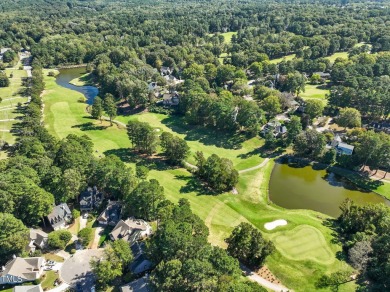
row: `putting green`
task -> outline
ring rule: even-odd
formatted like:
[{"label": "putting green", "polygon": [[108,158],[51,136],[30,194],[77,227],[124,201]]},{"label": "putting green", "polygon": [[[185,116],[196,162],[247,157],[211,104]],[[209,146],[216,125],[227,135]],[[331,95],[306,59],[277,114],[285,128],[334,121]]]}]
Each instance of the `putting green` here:
[{"label": "putting green", "polygon": [[276,247],[283,256],[293,260],[310,260],[318,262],[322,264],[331,264],[334,260],[332,252],[329,248],[322,233],[317,229],[308,225],[301,225],[293,229],[278,233],[273,237],[273,241]]}]

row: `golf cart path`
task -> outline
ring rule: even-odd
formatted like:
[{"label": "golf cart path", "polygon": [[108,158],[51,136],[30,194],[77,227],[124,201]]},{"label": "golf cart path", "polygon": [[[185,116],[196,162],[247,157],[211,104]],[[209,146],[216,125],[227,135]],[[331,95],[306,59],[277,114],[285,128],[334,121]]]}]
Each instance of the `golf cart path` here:
[{"label": "golf cart path", "polygon": [[[253,167],[252,167],[238,171],[240,174],[243,173],[258,169],[262,168],[263,167],[269,162],[270,158],[265,158],[263,162]],[[185,162],[185,165],[193,169],[197,169],[197,166],[194,165],[188,162]]]},{"label": "golf cart path", "polygon": [[292,292],[293,290],[287,288],[282,285],[278,284],[271,283],[271,282],[263,278],[250,269],[243,265],[240,265],[242,270],[245,272],[247,278],[251,280],[252,281],[256,282],[262,286],[273,291],[282,292]]}]

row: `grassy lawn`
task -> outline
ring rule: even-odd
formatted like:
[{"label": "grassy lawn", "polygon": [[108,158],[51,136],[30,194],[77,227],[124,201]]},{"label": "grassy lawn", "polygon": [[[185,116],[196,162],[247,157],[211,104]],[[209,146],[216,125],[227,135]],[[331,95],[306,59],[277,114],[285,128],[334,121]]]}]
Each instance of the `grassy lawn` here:
[{"label": "grassy lawn", "polygon": [[300,93],[300,96],[305,99],[320,99],[324,100],[326,99],[326,95],[330,93],[331,92],[327,89],[323,87],[325,87],[325,85],[314,85],[307,83],[305,87],[305,92]]},{"label": "grassy lawn", "polygon": [[292,54],[279,58],[270,60],[270,63],[273,64],[277,64],[283,61],[283,60],[288,61],[294,59],[296,56],[296,54]]},{"label": "grassy lawn", "polygon": [[[148,177],[157,179],[164,188],[166,197],[175,203],[181,198],[186,198],[190,201],[193,211],[204,220],[210,230],[209,241],[214,245],[226,247],[224,240],[240,222],[249,222],[261,230],[265,237],[275,241],[276,252],[266,260],[266,264],[275,276],[286,286],[297,291],[315,291],[314,283],[321,275],[348,268],[347,264],[335,258],[341,247],[333,242],[332,230],[322,224],[326,216],[310,210],[286,210],[270,203],[267,198],[268,190],[268,183],[273,166],[272,159],[265,167],[241,174],[237,187],[238,195],[226,193],[217,196],[207,193],[187,170],[181,168],[173,169],[152,168]],[[128,163],[130,142],[128,140],[125,129],[116,125],[111,127],[91,119],[86,111],[86,104],[76,102],[81,94],[58,86],[52,77],[45,77],[46,91],[44,96],[45,106],[45,123],[50,132],[58,138],[62,138],[71,133],[80,135],[85,134],[91,138],[98,153],[115,154]],[[187,140],[192,152],[203,151],[207,157],[213,153],[232,160],[238,170],[258,165],[263,159],[257,150],[263,143],[261,139],[255,138],[245,141],[240,141],[240,137],[234,137],[198,127],[187,127],[180,118],[172,118],[161,114],[143,113],[131,116],[121,116],[116,119],[126,124],[128,120],[135,119],[149,123],[150,125],[163,131],[169,131]],[[269,231],[264,228],[264,223],[283,218],[288,221],[288,225]],[[353,282],[340,287],[340,291],[354,291]],[[191,157],[188,162],[195,163]]]},{"label": "grassy lawn", "polygon": [[[219,35],[225,36],[224,37],[224,43],[226,44],[230,44],[231,42],[232,37],[238,33],[236,32],[228,32],[224,33],[220,33]],[[213,34],[209,34],[209,36],[215,35]]]},{"label": "grassy lawn", "polygon": [[[20,70],[11,68],[7,68],[5,71],[8,78],[13,73],[13,77],[10,80],[10,86],[8,87],[0,88],[0,97],[2,100],[0,103],[0,130],[11,130],[13,125],[18,121],[6,121],[12,119],[16,119],[21,115],[16,110],[17,104],[27,102],[27,97],[22,96],[20,91],[23,89],[22,82],[22,78],[27,78],[27,72],[24,70]],[[3,140],[11,144],[15,143],[15,137],[12,133],[8,132],[0,132],[0,140]]]},{"label": "grassy lawn", "polygon": [[54,282],[58,279],[58,275],[56,272],[52,271],[46,271],[45,273],[45,277],[41,283],[42,289],[45,290],[51,289],[55,287],[54,284]]},{"label": "grassy lawn", "polygon": [[80,229],[80,217],[76,218],[74,223],[68,228],[68,232],[69,230],[72,234],[77,235]]},{"label": "grassy lawn", "polygon": [[82,86],[93,85],[92,82],[91,77],[92,77],[90,73],[86,73],[82,75],[81,76],[70,81],[69,83],[74,85],[77,86]]},{"label": "grassy lawn", "polygon": [[348,58],[348,52],[338,52],[331,55],[332,56],[324,57],[329,60],[330,60],[331,63],[334,63],[337,58],[349,59]]},{"label": "grassy lawn", "polygon": [[46,261],[51,260],[57,262],[64,262],[64,258],[55,254],[49,253],[47,253],[43,255]]},{"label": "grassy lawn", "polygon": [[112,228],[114,227],[108,226],[103,230],[103,232],[100,237],[99,239],[98,246],[99,247],[101,247],[103,243],[107,240],[110,240],[109,236],[110,232],[114,229]]}]

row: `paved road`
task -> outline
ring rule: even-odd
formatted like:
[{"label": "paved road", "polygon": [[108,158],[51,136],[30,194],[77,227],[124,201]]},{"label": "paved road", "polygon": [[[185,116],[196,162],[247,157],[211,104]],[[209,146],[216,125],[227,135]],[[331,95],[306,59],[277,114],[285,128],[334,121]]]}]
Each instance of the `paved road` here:
[{"label": "paved road", "polygon": [[94,250],[84,250],[78,251],[71,257],[64,262],[61,268],[60,273],[60,278],[65,282],[70,285],[75,287],[79,286],[82,291],[89,291],[95,282],[95,277],[91,270],[90,264],[90,260],[95,257],[101,257],[103,249],[98,249]]}]

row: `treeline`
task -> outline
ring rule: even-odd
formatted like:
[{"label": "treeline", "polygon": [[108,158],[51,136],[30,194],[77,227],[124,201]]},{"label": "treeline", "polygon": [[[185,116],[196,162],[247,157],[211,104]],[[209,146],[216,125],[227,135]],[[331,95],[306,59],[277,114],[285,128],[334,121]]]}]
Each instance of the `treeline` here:
[{"label": "treeline", "polygon": [[[185,166],[185,159],[190,155],[190,149],[185,140],[168,132],[163,132],[160,137],[154,128],[147,123],[136,121],[129,121],[127,127],[128,136],[133,146],[133,150],[151,156],[157,151],[158,146],[161,146],[162,152],[168,163],[179,166]],[[234,168],[232,161],[225,158],[221,158],[217,155],[213,154],[206,159],[201,151],[195,154],[196,166],[190,167],[195,169],[193,173],[206,183],[207,187],[218,193],[231,190],[237,184],[239,174]],[[144,192],[140,191],[138,202],[132,202],[130,205],[138,206],[142,200]],[[155,191],[155,200],[158,196],[159,192]],[[137,209],[144,208],[139,206],[133,208]]]},{"label": "treeline", "polygon": [[390,211],[388,207],[381,204],[375,205],[359,206],[355,205],[352,201],[348,200],[343,203],[341,207],[342,213],[336,220],[336,225],[340,240],[342,242],[344,251],[350,264],[361,273],[359,275],[363,280],[367,277],[370,281],[364,281],[361,285],[363,289],[369,289],[373,291],[382,291],[387,290],[390,284],[390,272],[388,268],[390,255],[389,239],[390,229],[388,219],[390,215]]},{"label": "treeline", "polygon": [[360,111],[363,117],[367,117],[367,121],[379,120],[387,117],[390,113],[390,61],[390,53],[380,53],[375,55],[363,53],[353,57],[349,60],[342,60],[336,61],[332,68],[331,77],[334,84],[328,99],[331,107],[353,107]]},{"label": "treeline", "polygon": [[241,272],[237,259],[233,258],[236,254],[232,253],[231,255],[225,250],[221,248],[212,246],[208,241],[209,230],[198,216],[192,213],[187,199],[180,199],[177,205],[167,202],[165,206],[160,209],[160,215],[161,225],[154,236],[148,244],[148,254],[153,262],[157,265],[150,275],[151,284],[156,291],[260,291],[266,290],[256,283],[241,279]]}]

